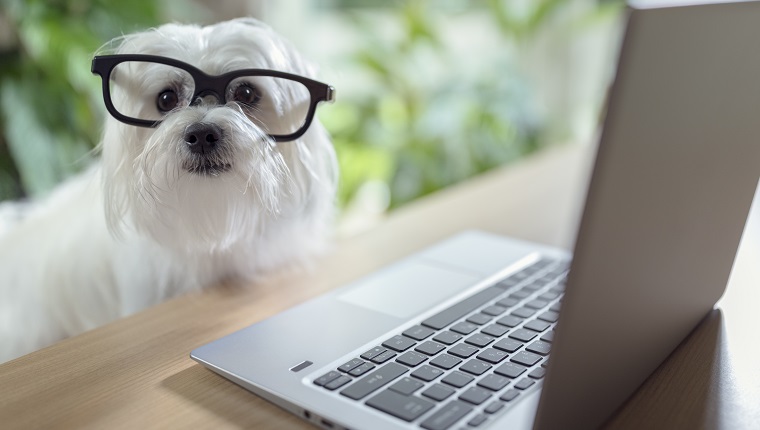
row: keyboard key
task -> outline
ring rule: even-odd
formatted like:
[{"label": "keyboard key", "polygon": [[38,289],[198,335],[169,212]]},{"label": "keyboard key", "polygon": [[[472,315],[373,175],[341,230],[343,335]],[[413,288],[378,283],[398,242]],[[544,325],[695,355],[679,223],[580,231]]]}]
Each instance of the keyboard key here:
[{"label": "keyboard key", "polygon": [[479,354],[478,353],[477,358],[483,361],[493,364],[497,364],[507,357],[509,355],[505,351],[499,350],[493,348],[489,348],[484,350]]},{"label": "keyboard key", "polygon": [[430,361],[430,365],[431,364],[441,368],[445,370],[449,370],[457,365],[462,362],[462,359],[456,357],[448,354],[442,354],[435,358]]},{"label": "keyboard key", "polygon": [[511,357],[510,360],[515,363],[521,364],[528,367],[532,366],[542,360],[542,356],[535,354],[525,351],[521,351]]},{"label": "keyboard key", "polygon": [[532,267],[544,268],[553,264],[557,261],[556,259],[549,257],[542,257],[539,261],[535,262]]},{"label": "keyboard key", "polygon": [[540,339],[543,341],[552,343],[554,339],[554,330],[550,330],[542,335]]},{"label": "keyboard key", "polygon": [[450,330],[464,335],[470,334],[478,328],[477,325],[463,321],[456,324],[451,327]]},{"label": "keyboard key", "polygon": [[533,275],[533,272],[531,271],[526,267],[526,268],[512,275],[513,278],[518,279],[522,281],[529,278]]},{"label": "keyboard key", "polygon": [[523,342],[527,342],[531,340],[537,336],[536,332],[520,328],[514,331],[509,334],[509,337],[515,339],[519,340]]},{"label": "keyboard key", "polygon": [[419,425],[426,430],[447,430],[458,421],[471,412],[473,408],[465,403],[458,400],[453,400],[448,403],[436,411]]},{"label": "keyboard key", "polygon": [[462,393],[458,398],[467,402],[475,405],[479,405],[486,401],[491,396],[491,392],[482,388],[473,386],[469,388]]},{"label": "keyboard key", "polygon": [[522,281],[530,277],[531,273],[529,271],[523,270],[521,271],[516,273],[511,276],[511,278],[521,281]]},{"label": "keyboard key", "polygon": [[517,390],[513,389],[510,389],[506,391],[498,398],[501,400],[508,402],[514,400],[521,393]]},{"label": "keyboard key", "polygon": [[492,391],[499,391],[510,383],[511,379],[499,375],[493,374],[489,374],[480,380],[477,384],[479,386],[488,389]]},{"label": "keyboard key", "polygon": [[486,415],[482,414],[478,414],[470,420],[467,424],[472,427],[477,427],[483,424],[488,418]]},{"label": "keyboard key", "polygon": [[542,288],[545,284],[546,283],[543,283],[539,280],[532,280],[529,284],[523,287],[521,291],[523,291],[529,294],[529,295]]},{"label": "keyboard key", "polygon": [[560,294],[553,292],[546,292],[542,294],[537,297],[542,300],[549,301],[556,299]]},{"label": "keyboard key", "polygon": [[515,298],[513,299],[521,300],[526,298],[530,296],[530,292],[522,291],[524,290],[519,290],[509,295],[510,298]]},{"label": "keyboard key", "polygon": [[461,366],[460,366],[459,370],[478,376],[484,373],[492,367],[492,365],[476,359],[472,359],[467,362]]},{"label": "keyboard key", "polygon": [[548,355],[550,353],[551,345],[550,343],[539,340],[530,344],[526,349],[528,351],[544,356]]},{"label": "keyboard key", "polygon": [[471,427],[477,427],[484,423],[484,422],[488,421],[488,416],[483,414],[477,414],[469,421],[467,421],[467,425]]},{"label": "keyboard key", "polygon": [[545,376],[546,372],[545,368],[541,367],[539,367],[531,371],[528,375],[529,377],[535,379],[541,379]]},{"label": "keyboard key", "polygon": [[384,348],[379,346],[374,348],[373,348],[364,353],[360,356],[362,359],[369,360],[386,351],[386,348]]},{"label": "keyboard key", "polygon": [[486,315],[483,313],[476,313],[467,318],[466,321],[477,325],[483,325],[491,321],[493,317],[491,316]]},{"label": "keyboard key", "polygon": [[507,338],[499,341],[493,345],[494,348],[505,351],[509,353],[513,353],[522,347],[524,344],[516,340]]},{"label": "keyboard key", "polygon": [[397,355],[393,351],[387,350],[371,359],[371,361],[377,364],[381,364],[391,359]]},{"label": "keyboard key", "polygon": [[533,280],[531,284],[538,287],[538,289],[540,289],[548,284],[552,282],[552,281],[543,276]]},{"label": "keyboard key", "polygon": [[538,299],[535,299],[524,304],[526,305],[524,306],[534,309],[541,309],[547,306],[549,302]]},{"label": "keyboard key", "polygon": [[461,388],[465,386],[474,380],[473,377],[458,371],[454,371],[442,379],[441,382],[448,384],[457,388]]},{"label": "keyboard key", "polygon": [[538,314],[538,319],[548,322],[553,323],[557,321],[559,316],[560,315],[556,312],[552,311],[547,311],[539,315]]},{"label": "keyboard key", "polygon": [[537,262],[536,262],[527,267],[522,270],[524,272],[532,275],[536,273],[541,270],[542,266],[539,266]]},{"label": "keyboard key", "polygon": [[443,371],[437,368],[428,365],[424,365],[411,373],[411,376],[415,377],[422,380],[426,382],[430,382],[443,374]]},{"label": "keyboard key", "polygon": [[497,283],[496,285],[501,287],[506,290],[507,290],[519,284],[520,280],[516,279],[510,277]]},{"label": "keyboard key", "polygon": [[519,303],[519,300],[514,298],[507,297],[496,302],[496,305],[501,306],[505,308],[509,308]]},{"label": "keyboard key", "polygon": [[535,281],[545,286],[546,285],[554,283],[556,281],[556,277],[553,275],[544,275],[539,278]]},{"label": "keyboard key", "polygon": [[367,362],[366,362],[361,365],[355,368],[348,372],[351,375],[357,377],[362,375],[375,368],[375,365]]},{"label": "keyboard key", "polygon": [[551,324],[544,321],[538,320],[532,320],[525,324],[523,327],[538,332],[542,332],[547,329],[551,326]]},{"label": "keyboard key", "polygon": [[335,371],[331,371],[317,378],[313,381],[315,385],[319,386],[323,386],[329,382],[337,378],[342,375],[339,372]]},{"label": "keyboard key", "polygon": [[401,334],[408,337],[419,341],[423,340],[432,335],[435,331],[429,328],[417,325],[406,330]]},{"label": "keyboard key", "polygon": [[525,307],[521,307],[511,312],[511,315],[522,318],[528,318],[534,315],[536,311],[532,309]]},{"label": "keyboard key", "polygon": [[499,337],[503,335],[509,331],[509,328],[505,326],[497,324],[492,324],[480,330],[483,333],[495,337]]},{"label": "keyboard key", "polygon": [[425,385],[421,382],[416,380],[409,377],[404,377],[397,381],[388,388],[405,395],[410,395]]},{"label": "keyboard key", "polygon": [[466,339],[465,338],[465,343],[481,348],[489,344],[494,341],[494,338],[485,334],[480,333],[476,333]]},{"label": "keyboard key", "polygon": [[451,345],[462,339],[463,336],[449,331],[445,331],[432,338],[436,341],[447,345]]},{"label": "keyboard key", "polygon": [[349,377],[344,375],[342,375],[337,378],[324,385],[324,389],[325,388],[332,391],[346,384],[351,381],[353,379]]},{"label": "keyboard key", "polygon": [[535,381],[529,378],[523,378],[515,384],[515,388],[522,390],[524,390],[530,387],[536,383]]},{"label": "keyboard key", "polygon": [[397,357],[396,361],[407,366],[414,367],[427,360],[427,356],[413,351],[409,351]]},{"label": "keyboard key", "polygon": [[424,390],[420,395],[427,397],[436,401],[440,401],[444,400],[454,394],[455,390],[439,383],[437,383]]},{"label": "keyboard key", "polygon": [[488,405],[484,410],[485,413],[489,414],[493,414],[501,410],[505,405],[506,404],[500,401],[494,401]]},{"label": "keyboard key", "polygon": [[499,324],[507,327],[512,328],[522,323],[523,319],[517,317],[512,315],[508,315],[508,316],[503,317],[495,322]]},{"label": "keyboard key", "polygon": [[406,337],[399,335],[397,335],[385,341],[382,345],[387,348],[392,349],[396,351],[401,352],[405,351],[415,345],[417,343],[412,340]]},{"label": "keyboard key", "polygon": [[423,353],[431,356],[437,354],[446,348],[445,346],[436,342],[431,341],[427,341],[415,347],[415,351]]},{"label": "keyboard key", "polygon": [[487,315],[493,316],[497,316],[502,314],[508,309],[506,308],[501,306],[493,305],[482,309],[481,312]]},{"label": "keyboard key", "polygon": [[524,373],[527,369],[527,368],[518,364],[508,362],[501,365],[494,370],[494,373],[514,379]]},{"label": "keyboard key", "polygon": [[407,396],[391,390],[385,390],[367,401],[367,405],[387,413],[408,422],[411,422],[432,408],[435,404],[427,400],[414,396]]},{"label": "keyboard key", "polygon": [[429,318],[422,322],[423,325],[433,329],[439,330],[451,324],[456,321],[504,293],[504,289],[498,286],[493,286],[483,290],[464,300]]},{"label": "keyboard key", "polygon": [[338,367],[338,370],[342,372],[348,372],[354,368],[364,363],[364,361],[360,359],[356,358],[355,358],[351,360]]},{"label": "keyboard key", "polygon": [[560,312],[561,304],[559,301],[549,308],[552,311],[556,312]]},{"label": "keyboard key", "polygon": [[356,381],[345,389],[341,391],[341,394],[354,400],[358,400],[365,397],[380,388],[391,382],[405,373],[409,370],[406,366],[391,362],[373,371]]},{"label": "keyboard key", "polygon": [[448,350],[448,353],[462,358],[468,358],[479,351],[478,349],[472,346],[464,344],[458,344]]}]

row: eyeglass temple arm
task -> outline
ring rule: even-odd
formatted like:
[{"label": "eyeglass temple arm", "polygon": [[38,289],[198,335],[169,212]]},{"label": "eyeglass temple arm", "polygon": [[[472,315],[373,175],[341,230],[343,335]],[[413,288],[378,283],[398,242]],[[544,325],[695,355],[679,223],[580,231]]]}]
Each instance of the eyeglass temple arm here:
[{"label": "eyeglass temple arm", "polygon": [[327,85],[327,87],[325,95],[325,99],[324,101],[328,103],[334,103],[336,99],[336,91],[334,87],[330,85]]}]

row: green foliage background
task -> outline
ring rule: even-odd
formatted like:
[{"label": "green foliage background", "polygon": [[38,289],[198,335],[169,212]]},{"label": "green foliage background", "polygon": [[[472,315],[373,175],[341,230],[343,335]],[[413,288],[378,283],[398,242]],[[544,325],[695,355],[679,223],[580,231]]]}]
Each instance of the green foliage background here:
[{"label": "green foliage background", "polygon": [[0,199],[42,195],[66,177],[86,167],[91,156],[90,152],[100,137],[103,110],[99,85],[88,70],[92,55],[105,41],[131,30],[155,25],[160,22],[160,12],[155,1],[147,0],[90,0],[84,1],[2,0],[2,14],[11,35],[9,45],[0,47],[0,164]]},{"label": "green foliage background", "polygon": [[[434,2],[410,1],[396,8],[394,16],[402,28],[400,37],[390,41],[378,37],[385,23],[378,23],[359,13],[348,13],[347,18],[353,22],[356,33],[364,36],[359,49],[348,59],[369,75],[369,90],[358,96],[348,95],[349,102],[321,110],[320,117],[332,134],[340,158],[341,170],[340,201],[347,205],[364,182],[375,181],[387,184],[390,192],[389,207],[394,207],[494,167],[518,159],[542,146],[540,119],[531,114],[524,84],[509,76],[513,66],[506,64],[498,70],[485,70],[475,81],[451,72],[443,81],[430,86],[423,74],[426,70],[415,66],[422,61],[428,67],[456,70],[457,58],[448,50],[441,37],[446,28],[436,22],[438,12]],[[491,9],[493,24],[498,26],[504,39],[517,39],[534,31],[545,22],[541,17],[559,9],[560,1],[536,1],[542,4],[532,15],[520,20],[513,19],[498,1],[489,1],[478,7]]]},{"label": "green foliage background", "polygon": [[[531,110],[531,90],[515,70],[515,65],[503,62],[470,80],[456,74],[432,84],[413,70],[420,61],[454,69],[458,59],[446,48],[442,36],[448,29],[440,24],[438,3],[429,1],[387,2],[335,0],[328,9],[350,23],[360,41],[356,50],[342,60],[366,76],[367,86],[361,93],[347,94],[338,88],[339,103],[319,109],[320,118],[333,136],[341,166],[340,203],[346,206],[368,180],[385,184],[390,194],[389,207],[394,207],[478,173],[520,158],[546,144],[551,125]],[[165,3],[152,0],[1,0],[0,26],[6,26],[6,42],[0,46],[0,200],[41,196],[66,177],[86,167],[99,138],[104,112],[98,79],[89,72],[90,59],[99,46],[111,38],[165,22]],[[565,0],[534,0],[528,14],[514,15],[504,0],[490,0],[481,2],[463,2],[465,8],[483,8],[505,45],[518,46],[527,42],[569,5]],[[384,25],[371,20],[366,5],[382,9],[401,28],[400,36],[390,40],[380,37]]]}]

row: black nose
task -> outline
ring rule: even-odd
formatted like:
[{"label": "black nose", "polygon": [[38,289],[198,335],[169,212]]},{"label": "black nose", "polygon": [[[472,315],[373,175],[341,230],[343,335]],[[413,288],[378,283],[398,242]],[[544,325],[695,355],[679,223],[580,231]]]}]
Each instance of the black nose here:
[{"label": "black nose", "polygon": [[218,142],[222,136],[222,131],[220,127],[211,123],[194,123],[186,128],[184,138],[191,152],[201,154],[206,154],[212,152],[216,147]]}]

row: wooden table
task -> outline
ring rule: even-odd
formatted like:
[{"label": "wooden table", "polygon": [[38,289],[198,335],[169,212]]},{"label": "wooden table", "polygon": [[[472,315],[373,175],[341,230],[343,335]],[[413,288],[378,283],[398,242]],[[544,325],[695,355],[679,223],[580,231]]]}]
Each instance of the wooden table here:
[{"label": "wooden table", "polygon": [[[201,293],[181,297],[0,366],[0,429],[94,428],[98,429],[179,428],[308,428],[307,424],[189,360],[191,349],[237,330],[372,271],[464,228],[478,228],[563,247],[571,247],[591,160],[590,147],[567,146],[551,149],[518,165],[502,168],[399,209],[371,231],[338,241],[332,252],[320,258],[311,272],[282,274],[253,285],[223,285]],[[609,428],[760,428],[760,400],[759,313],[760,211],[755,211],[751,241],[744,242],[728,293],[719,306],[672,355],[610,421]]]}]

